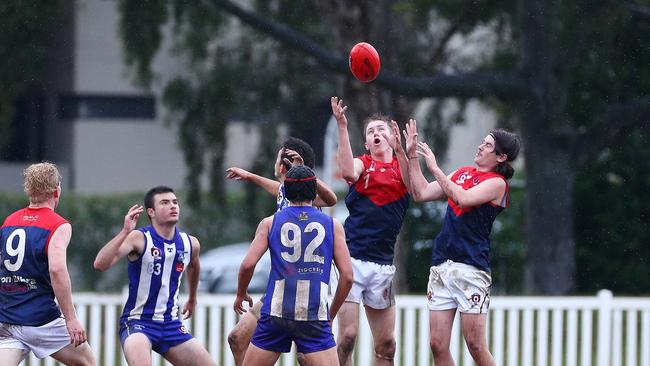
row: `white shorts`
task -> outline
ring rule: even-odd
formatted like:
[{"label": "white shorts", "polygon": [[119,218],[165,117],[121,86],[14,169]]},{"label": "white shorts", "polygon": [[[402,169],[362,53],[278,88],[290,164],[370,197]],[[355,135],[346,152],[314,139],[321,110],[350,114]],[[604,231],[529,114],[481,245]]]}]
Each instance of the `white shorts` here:
[{"label": "white shorts", "polygon": [[439,265],[431,267],[427,289],[428,303],[429,310],[447,310],[457,308],[461,313],[484,314],[488,312],[490,298],[491,276],[488,272],[480,270],[473,266],[449,260]]},{"label": "white shorts", "polygon": [[387,309],[395,304],[395,300],[392,281],[395,273],[395,266],[391,265],[382,265],[372,262],[364,261],[352,258],[353,278],[353,285],[345,302],[363,303],[364,305],[374,309]]},{"label": "white shorts", "polygon": [[18,349],[23,350],[23,360],[31,350],[37,358],[45,358],[69,345],[71,341],[64,318],[60,317],[42,326],[23,326],[0,323],[0,348],[7,349]]}]

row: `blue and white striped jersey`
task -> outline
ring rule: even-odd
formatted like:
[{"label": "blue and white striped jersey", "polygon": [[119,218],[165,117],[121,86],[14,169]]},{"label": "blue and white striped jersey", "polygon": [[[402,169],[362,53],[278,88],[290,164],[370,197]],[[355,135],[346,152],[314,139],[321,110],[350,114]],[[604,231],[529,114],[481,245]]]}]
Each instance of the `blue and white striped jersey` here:
[{"label": "blue and white striped jersey", "polygon": [[334,243],[334,230],[332,218],[311,206],[290,206],[275,213],[271,230],[268,237],[268,244],[271,256],[271,272],[261,313],[296,321],[329,321],[328,298],[328,290]]},{"label": "blue and white striped jersey", "polygon": [[144,250],[138,260],[128,262],[129,288],[129,294],[121,318],[121,322],[132,319],[146,320],[161,322],[179,319],[178,295],[182,274],[190,262],[192,254],[190,237],[185,233],[177,229],[172,241],[166,240],[159,235],[151,225],[139,229],[145,235],[145,245]]}]

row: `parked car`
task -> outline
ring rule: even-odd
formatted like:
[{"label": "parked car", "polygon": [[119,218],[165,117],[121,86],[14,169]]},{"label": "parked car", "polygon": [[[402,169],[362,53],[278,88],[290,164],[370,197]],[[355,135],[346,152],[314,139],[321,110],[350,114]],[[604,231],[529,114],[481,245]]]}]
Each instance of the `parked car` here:
[{"label": "parked car", "polygon": [[[208,251],[200,256],[201,269],[200,274],[199,291],[211,293],[235,293],[237,289],[239,267],[248,250],[250,242],[244,242],[222,246]],[[265,292],[270,272],[271,263],[268,250],[260,260],[257,265],[249,286],[248,292],[257,294]]]}]

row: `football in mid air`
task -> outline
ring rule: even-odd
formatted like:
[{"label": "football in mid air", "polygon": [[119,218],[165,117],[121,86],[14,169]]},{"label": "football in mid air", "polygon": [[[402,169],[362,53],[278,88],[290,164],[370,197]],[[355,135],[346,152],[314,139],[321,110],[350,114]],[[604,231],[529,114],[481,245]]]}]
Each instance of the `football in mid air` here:
[{"label": "football in mid air", "polygon": [[349,57],[349,66],[352,73],[359,81],[367,83],[375,80],[379,73],[381,65],[379,55],[375,48],[367,42],[360,42],[351,49]]}]

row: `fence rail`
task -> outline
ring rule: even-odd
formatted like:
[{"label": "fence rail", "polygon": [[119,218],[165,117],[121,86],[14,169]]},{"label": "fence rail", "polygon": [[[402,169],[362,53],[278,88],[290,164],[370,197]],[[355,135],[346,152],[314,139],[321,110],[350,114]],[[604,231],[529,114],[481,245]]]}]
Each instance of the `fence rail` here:
[{"label": "fence rail", "polygon": [[[613,297],[611,291],[603,290],[593,297],[493,297],[488,318],[488,343],[498,366],[650,366],[650,298]],[[120,347],[117,330],[117,324],[124,300],[122,295],[108,295],[78,292],[74,297],[79,318],[86,327],[89,341],[98,359],[98,364],[107,366],[126,365]],[[211,295],[201,294],[195,315],[187,323],[193,334],[208,350],[221,366],[233,366],[234,362],[227,345],[227,335],[238,319],[232,308],[233,295]],[[397,351],[395,365],[412,366],[433,365],[432,357],[428,342],[428,313],[425,296],[398,296],[396,327]],[[372,339],[363,310],[361,325],[355,351],[355,365],[371,365],[373,354]],[[458,319],[452,330],[451,350],[458,366],[474,365],[463,340]],[[31,354],[24,366],[53,366],[59,364],[50,358],[38,360]],[[294,354],[284,354],[277,363],[282,366],[295,365]],[[165,364],[163,359],[154,353],[154,365]]]}]

